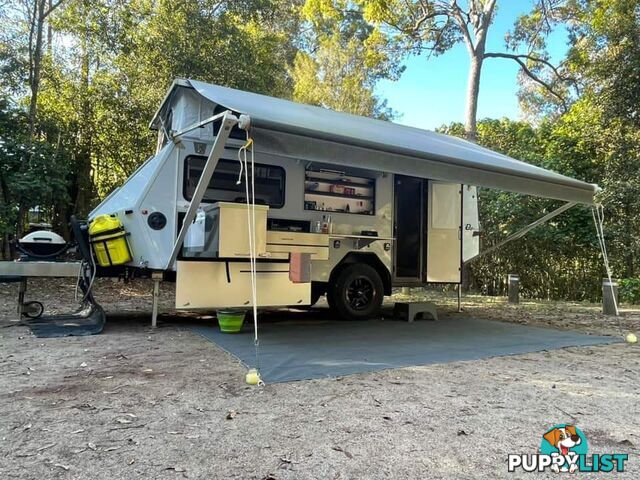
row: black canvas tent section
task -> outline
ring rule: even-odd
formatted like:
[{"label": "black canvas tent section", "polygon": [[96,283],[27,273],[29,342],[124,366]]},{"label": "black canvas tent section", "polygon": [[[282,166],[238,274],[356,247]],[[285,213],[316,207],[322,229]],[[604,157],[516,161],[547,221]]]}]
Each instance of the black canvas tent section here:
[{"label": "black canvas tent section", "polygon": [[192,80],[176,80],[151,124],[151,128],[159,128],[159,119],[165,115],[174,88],[193,88],[203,97],[216,105],[250,117],[256,151],[307,161],[370,169],[379,171],[492,188],[583,204],[593,204],[595,195],[599,189],[597,185],[584,182],[511,158],[462,139],[389,122],[338,112],[322,108]]}]

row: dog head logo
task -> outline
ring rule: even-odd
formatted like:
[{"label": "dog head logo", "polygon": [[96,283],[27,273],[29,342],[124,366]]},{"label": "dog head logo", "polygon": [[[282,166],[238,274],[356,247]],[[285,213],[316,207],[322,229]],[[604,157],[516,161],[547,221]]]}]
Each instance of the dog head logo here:
[{"label": "dog head logo", "polygon": [[569,450],[573,450],[576,446],[581,444],[582,438],[578,435],[576,427],[571,425],[567,425],[563,427],[555,427],[543,435],[543,437],[546,441],[557,449],[557,453],[564,455],[568,454]]},{"label": "dog head logo", "polygon": [[562,463],[558,458],[551,467],[553,471],[567,471],[572,472],[576,471],[577,466],[574,461],[578,455],[582,455],[587,453],[587,442],[586,438],[580,429],[573,425],[564,424],[555,426],[543,434],[542,442],[540,448],[540,453],[556,457],[562,457]]}]

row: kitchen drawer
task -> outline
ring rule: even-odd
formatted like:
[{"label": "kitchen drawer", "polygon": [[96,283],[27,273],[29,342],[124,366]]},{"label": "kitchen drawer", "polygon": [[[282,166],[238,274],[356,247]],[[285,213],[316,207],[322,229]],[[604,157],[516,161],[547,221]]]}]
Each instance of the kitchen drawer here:
[{"label": "kitchen drawer", "polygon": [[329,260],[329,247],[323,247],[305,246],[297,245],[285,245],[271,244],[267,243],[267,251],[271,256],[273,258],[288,258],[288,253],[309,253],[311,256],[311,260]]},{"label": "kitchen drawer", "polygon": [[282,254],[286,254],[294,252],[311,254],[311,260],[329,260],[329,249],[328,244],[329,240],[329,236],[325,234],[304,233],[294,232],[285,232],[267,231],[267,243],[266,248],[268,252],[279,258]]},{"label": "kitchen drawer", "polygon": [[329,235],[325,234],[317,233],[293,232],[267,231],[267,244],[288,245],[300,245],[322,247],[328,247],[329,243]]}]

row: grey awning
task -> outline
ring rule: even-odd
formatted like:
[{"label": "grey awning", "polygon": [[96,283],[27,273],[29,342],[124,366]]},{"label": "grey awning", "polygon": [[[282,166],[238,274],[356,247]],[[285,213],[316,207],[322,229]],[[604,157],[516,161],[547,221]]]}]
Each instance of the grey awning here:
[{"label": "grey awning", "polygon": [[189,84],[208,100],[238,113],[249,114],[257,147],[277,153],[299,158],[417,176],[434,179],[502,189],[515,192],[581,203],[591,204],[599,187],[522,162],[458,138],[384,121],[337,112],[322,108],[190,80]]}]

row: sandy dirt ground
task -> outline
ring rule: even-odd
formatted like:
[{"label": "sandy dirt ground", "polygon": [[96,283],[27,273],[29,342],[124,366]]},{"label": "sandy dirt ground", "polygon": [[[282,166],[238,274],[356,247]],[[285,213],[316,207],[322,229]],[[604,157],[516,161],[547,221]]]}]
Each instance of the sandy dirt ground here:
[{"label": "sandy dirt ground", "polygon": [[[149,327],[150,284],[135,285],[100,281],[95,294],[110,316],[102,336],[36,339],[26,327],[15,325],[15,285],[0,284],[0,478],[49,479],[191,478],[286,479],[421,479],[558,478],[552,474],[507,473],[508,453],[536,453],[545,430],[556,423],[575,423],[587,434],[590,453],[626,453],[630,455],[624,474],[576,474],[583,478],[640,478],[640,347],[622,343],[604,346],[574,348],[482,360],[407,368],[328,379],[250,387],[243,384],[244,367],[226,353],[184,327],[184,319],[171,312],[172,286],[166,283],[162,289],[164,315],[157,330]],[[617,320],[600,315],[596,305],[525,301],[514,308],[501,299],[465,298],[466,315],[594,333],[620,334]],[[30,298],[43,301],[49,312],[71,310],[73,303],[73,282],[49,281],[30,287]],[[624,331],[640,329],[640,311],[627,308],[621,321]],[[453,308],[454,300],[431,293],[448,311]],[[412,298],[426,295],[414,289]]]}]

